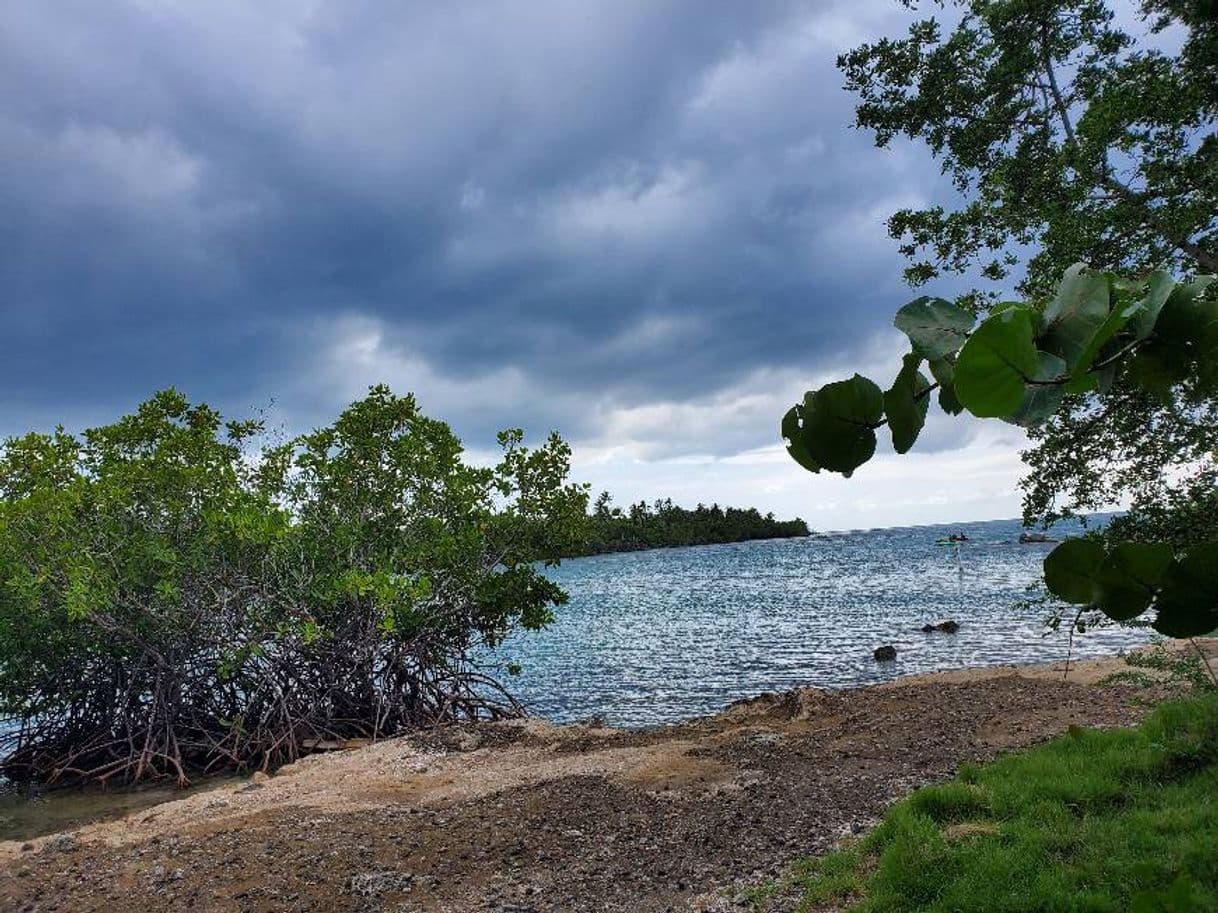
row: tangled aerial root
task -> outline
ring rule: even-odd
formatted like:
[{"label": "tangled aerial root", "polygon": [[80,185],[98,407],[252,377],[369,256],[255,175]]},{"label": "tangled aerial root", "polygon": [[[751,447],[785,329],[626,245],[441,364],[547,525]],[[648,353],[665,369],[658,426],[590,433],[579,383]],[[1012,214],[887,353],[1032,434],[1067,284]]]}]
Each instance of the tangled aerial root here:
[{"label": "tangled aerial root", "polygon": [[144,674],[158,663],[141,662],[125,675],[122,690],[99,676],[82,675],[74,684],[69,703],[26,720],[11,720],[0,738],[0,772],[12,781],[48,785],[133,783],[170,779],[184,787],[192,778],[225,771],[268,770],[296,760],[317,746],[354,739],[375,740],[450,723],[524,716],[523,708],[490,677],[468,668],[431,667],[385,658],[373,663],[302,664],[288,671],[267,658],[245,671],[241,682],[219,682],[205,663],[194,667],[207,670],[192,678],[188,670]]}]

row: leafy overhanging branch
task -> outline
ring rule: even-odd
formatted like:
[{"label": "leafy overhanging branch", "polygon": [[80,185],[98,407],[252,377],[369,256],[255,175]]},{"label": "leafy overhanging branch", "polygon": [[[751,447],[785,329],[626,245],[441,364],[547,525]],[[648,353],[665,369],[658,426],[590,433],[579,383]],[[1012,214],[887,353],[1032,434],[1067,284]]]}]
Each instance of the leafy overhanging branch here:
[{"label": "leafy overhanging branch", "polygon": [[[783,417],[782,434],[792,457],[809,471],[834,471],[848,477],[875,454],[877,429],[888,423],[897,453],[911,449],[925,422],[931,392],[938,388],[943,409],[1032,427],[1053,416],[1067,395],[1090,391],[1103,397],[1118,376],[1154,395],[1171,396],[1175,385],[1189,379],[1195,395],[1218,394],[1218,301],[1211,292],[1213,276],[1177,284],[1165,271],[1134,282],[1077,263],[1064,274],[1055,294],[1048,302],[1006,302],[993,308],[978,325],[973,314],[943,299],[919,298],[899,310],[894,322],[912,344],[892,385],[883,394],[876,383],[860,375],[811,391]],[[1099,610],[1121,622],[1155,609],[1154,627],[1170,637],[1190,637],[1218,628],[1218,543],[1203,543],[1177,553],[1162,542],[1117,543],[1107,551],[1098,540],[1068,540],[1052,552],[1045,562],[1046,586],[1063,600]],[[919,370],[928,360],[934,384]]]}]

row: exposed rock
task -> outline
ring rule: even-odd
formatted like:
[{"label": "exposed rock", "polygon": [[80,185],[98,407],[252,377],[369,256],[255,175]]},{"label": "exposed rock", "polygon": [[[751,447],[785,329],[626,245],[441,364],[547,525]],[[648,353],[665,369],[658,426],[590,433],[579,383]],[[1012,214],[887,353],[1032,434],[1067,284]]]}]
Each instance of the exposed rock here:
[{"label": "exposed rock", "polygon": [[62,833],[51,838],[45,843],[44,848],[52,852],[68,852],[74,849],[77,845],[77,839],[72,833]]},{"label": "exposed rock", "polygon": [[351,876],[349,884],[350,892],[359,896],[372,897],[388,891],[397,891],[402,892],[409,891],[414,885],[415,877],[412,873],[393,871],[379,871],[362,873]]},{"label": "exposed rock", "polygon": [[878,662],[884,662],[895,661],[897,654],[896,648],[891,645],[885,645],[875,649],[873,653],[874,659]]},{"label": "exposed rock", "polygon": [[937,622],[925,624],[920,630],[924,633],[931,633],[935,632],[948,633],[956,633],[960,627],[958,622],[949,619]]}]

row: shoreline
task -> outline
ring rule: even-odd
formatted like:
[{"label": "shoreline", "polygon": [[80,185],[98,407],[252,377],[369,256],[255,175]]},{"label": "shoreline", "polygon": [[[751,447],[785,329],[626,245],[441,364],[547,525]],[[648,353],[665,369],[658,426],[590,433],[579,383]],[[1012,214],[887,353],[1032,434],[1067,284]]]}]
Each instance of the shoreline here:
[{"label": "shoreline", "polygon": [[[556,723],[534,715],[509,721],[460,724],[444,729],[409,733],[358,748],[315,753],[269,774],[222,773],[195,781],[176,797],[177,789],[159,784],[104,790],[72,786],[45,791],[45,801],[82,799],[102,806],[107,795],[114,801],[115,814],[105,813],[87,823],[69,823],[65,828],[36,835],[0,840],[0,862],[30,850],[22,845],[36,848],[68,831],[85,840],[96,834],[106,839],[113,828],[132,822],[148,823],[179,803],[191,815],[199,802],[217,809],[212,793],[228,795],[246,794],[253,783],[260,787],[309,767],[323,773],[328,765],[341,762],[348,776],[365,752],[373,753],[400,744],[446,744],[449,734],[457,733],[457,749],[463,750],[489,733],[490,743],[514,744],[518,733],[525,739],[549,738],[560,742],[571,736],[595,735],[598,739],[647,740],[674,738],[686,732],[738,723],[741,714],[768,703],[801,703],[811,696],[831,696],[844,699],[868,693],[928,688],[947,684],[968,686],[999,679],[1008,679],[1090,686],[1127,667],[1125,656],[1156,649],[1150,645],[1115,655],[1039,663],[968,666],[932,672],[903,674],[890,681],[836,688],[801,687],[777,692],[766,692],[729,702],[718,711],[674,722],[632,727],[603,724],[594,719]],[[158,797],[147,805],[138,801],[141,794]],[[1212,641],[1212,652],[1218,655],[1218,640]],[[510,733],[505,739],[495,733]]]},{"label": "shoreline", "polygon": [[675,544],[649,545],[634,547],[585,552],[572,555],[564,555],[559,559],[563,562],[586,558],[600,557],[612,555],[632,555],[649,552],[743,544],[817,538],[818,534],[812,530],[805,534],[765,536],[740,539],[729,539],[706,542]]},{"label": "shoreline", "polygon": [[[372,910],[453,913],[497,910],[726,911],[725,891],[757,883],[798,858],[819,854],[872,825],[888,804],[920,786],[952,776],[960,765],[1034,745],[1074,728],[1132,725],[1163,695],[1163,689],[1093,683],[1126,667],[1122,658],[1074,662],[1065,682],[1060,664],[955,670],[843,691],[803,689],[739,700],[717,714],[646,732],[548,723],[534,719],[452,727],[304,759],[269,776],[256,775],[128,815],[27,841],[0,843],[0,908],[73,911],[118,909],[343,913]],[[1218,656],[1218,640],[1205,645]]]}]

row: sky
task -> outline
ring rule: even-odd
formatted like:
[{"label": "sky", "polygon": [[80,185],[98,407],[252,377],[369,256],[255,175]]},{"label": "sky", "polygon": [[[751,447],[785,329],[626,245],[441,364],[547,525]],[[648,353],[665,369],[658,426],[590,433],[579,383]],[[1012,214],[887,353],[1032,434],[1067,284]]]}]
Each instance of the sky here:
[{"label": "sky", "polygon": [[0,434],[106,423],[168,385],[238,416],[258,413],[291,433],[326,423],[374,382],[416,393],[426,413],[450,422],[476,458],[485,457],[499,428],[522,426],[534,439],[556,429],[574,446],[573,476],[625,504],[640,498],[753,506],[827,530],[1017,516],[1022,433],[1007,425],[933,415],[914,453],[897,458],[888,445],[851,479],[804,473],[783,452],[777,423],[805,390],[859,371],[888,383],[906,342],[890,325],[894,311],[917,294],[901,283],[902,262],[883,222],[894,209],[953,198],[926,149],[904,142],[882,151],[852,126],[852,102],[833,63],[839,51],[902,29],[910,14],[893,0],[825,0],[707,4],[704,0],[540,0],[454,4],[358,1],[11,0],[0,19],[0,298],[5,339],[0,360]]}]

